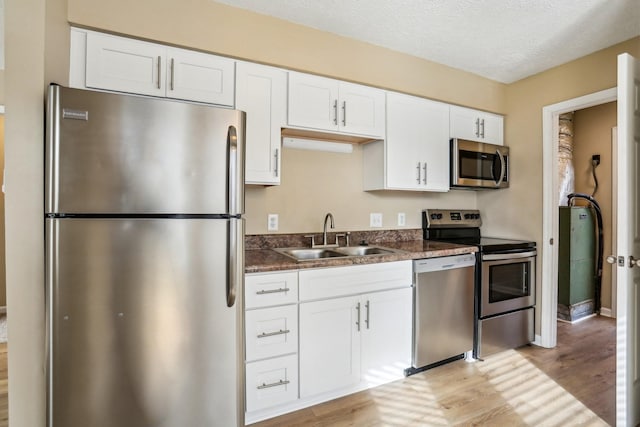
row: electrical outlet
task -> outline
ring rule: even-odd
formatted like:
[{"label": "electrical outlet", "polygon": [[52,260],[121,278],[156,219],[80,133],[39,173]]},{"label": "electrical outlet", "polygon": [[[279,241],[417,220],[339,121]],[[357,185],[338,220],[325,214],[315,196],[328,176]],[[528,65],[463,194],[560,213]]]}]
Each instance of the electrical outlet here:
[{"label": "electrical outlet", "polygon": [[277,231],[278,229],[278,214],[268,214],[268,231]]},{"label": "electrical outlet", "polygon": [[397,225],[400,226],[405,226],[406,224],[406,218],[405,213],[398,213],[397,221]]},{"label": "electrical outlet", "polygon": [[370,227],[382,227],[382,214],[380,213],[371,213],[370,216]]}]

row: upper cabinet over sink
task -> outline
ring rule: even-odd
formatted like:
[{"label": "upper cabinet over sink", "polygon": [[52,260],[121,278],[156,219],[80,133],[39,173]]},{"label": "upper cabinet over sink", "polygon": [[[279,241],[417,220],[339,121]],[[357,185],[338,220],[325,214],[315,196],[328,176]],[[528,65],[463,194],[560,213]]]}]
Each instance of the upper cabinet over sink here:
[{"label": "upper cabinet over sink", "polygon": [[385,92],[379,89],[296,72],[289,72],[288,97],[288,126],[291,127],[377,138],[384,138],[385,130]]},{"label": "upper cabinet over sink", "polygon": [[500,145],[504,145],[503,130],[503,116],[457,106],[450,106],[450,132],[451,138],[458,138]]},{"label": "upper cabinet over sink", "polygon": [[235,63],[232,59],[185,49],[181,49],[122,37],[74,28],[71,32],[71,57],[70,86],[75,87],[125,92],[200,102],[232,107],[234,103],[234,73]]}]

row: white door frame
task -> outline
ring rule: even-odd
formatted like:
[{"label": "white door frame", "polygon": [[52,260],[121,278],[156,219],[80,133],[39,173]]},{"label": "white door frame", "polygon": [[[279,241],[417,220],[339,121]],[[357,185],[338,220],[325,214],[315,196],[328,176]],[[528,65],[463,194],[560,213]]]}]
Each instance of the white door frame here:
[{"label": "white door frame", "polygon": [[557,336],[557,300],[558,284],[557,280],[558,268],[558,224],[559,220],[558,205],[558,163],[557,158],[559,134],[559,116],[564,113],[570,112],[610,102],[617,101],[617,88],[609,89],[543,107],[542,113],[543,119],[543,225],[541,307],[540,306],[541,326],[539,339],[536,339],[536,343],[543,347],[551,348],[556,346]]}]

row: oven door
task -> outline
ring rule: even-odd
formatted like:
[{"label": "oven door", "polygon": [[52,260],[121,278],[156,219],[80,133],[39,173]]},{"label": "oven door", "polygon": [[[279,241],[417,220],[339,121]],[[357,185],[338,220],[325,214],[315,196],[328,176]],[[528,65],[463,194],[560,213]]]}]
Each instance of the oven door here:
[{"label": "oven door", "polygon": [[523,252],[482,254],[480,293],[481,298],[480,311],[480,317],[486,317],[528,307],[535,305],[535,270],[536,250]]},{"label": "oven door", "polygon": [[455,187],[500,188],[505,188],[509,186],[508,171],[509,151],[508,147],[459,139],[451,139],[451,185]]}]

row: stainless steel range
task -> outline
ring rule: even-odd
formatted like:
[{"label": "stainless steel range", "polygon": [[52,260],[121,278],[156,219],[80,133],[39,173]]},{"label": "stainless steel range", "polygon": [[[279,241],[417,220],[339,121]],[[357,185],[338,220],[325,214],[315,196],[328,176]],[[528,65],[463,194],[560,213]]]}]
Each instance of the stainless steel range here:
[{"label": "stainless steel range", "polygon": [[482,221],[479,210],[453,210],[425,209],[422,214],[424,239],[479,246],[479,252],[476,258],[475,281],[475,312],[474,357],[481,358],[493,353],[527,344],[534,340],[535,270],[536,254],[536,242],[484,237],[480,235]]}]

